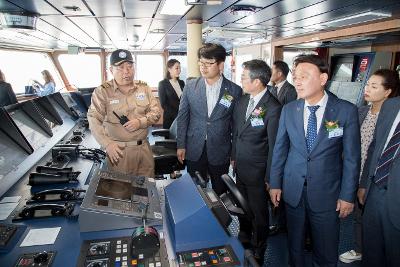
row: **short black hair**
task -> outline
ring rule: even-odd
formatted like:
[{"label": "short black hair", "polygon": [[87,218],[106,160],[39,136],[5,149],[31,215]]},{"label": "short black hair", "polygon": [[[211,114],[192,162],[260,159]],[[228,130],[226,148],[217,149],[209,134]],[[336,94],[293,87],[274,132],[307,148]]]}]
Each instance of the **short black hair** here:
[{"label": "short black hair", "polygon": [[391,89],[392,90],[388,98],[395,97],[399,95],[400,85],[399,76],[397,72],[393,70],[387,69],[380,69],[376,71],[370,76],[374,75],[379,76],[383,78],[383,82],[382,84],[386,91],[387,90]]},{"label": "short black hair", "polygon": [[177,63],[181,64],[180,63],[177,59],[169,59],[167,62],[167,68],[165,77],[166,79],[170,79],[172,78],[168,70],[168,69],[172,67]]},{"label": "short black hair", "polygon": [[309,54],[302,54],[298,56],[295,59],[293,64],[295,68],[296,68],[298,64],[303,63],[307,63],[315,65],[319,70],[321,73],[325,73],[328,74],[328,65],[324,59],[317,55]]},{"label": "short black hair", "polygon": [[273,64],[275,67],[276,68],[280,70],[283,74],[285,77],[286,78],[289,72],[289,68],[288,64],[283,61],[277,60],[279,61],[275,61]]},{"label": "short black hair", "polygon": [[209,59],[215,59],[218,63],[223,62],[225,62],[226,58],[226,50],[222,45],[213,43],[205,43],[198,51],[198,59],[202,58]]},{"label": "short black hair", "polygon": [[271,69],[265,61],[257,59],[247,61],[242,64],[243,68],[248,70],[249,72],[249,76],[252,81],[255,79],[259,79],[264,86],[267,86],[270,80],[272,72]]}]

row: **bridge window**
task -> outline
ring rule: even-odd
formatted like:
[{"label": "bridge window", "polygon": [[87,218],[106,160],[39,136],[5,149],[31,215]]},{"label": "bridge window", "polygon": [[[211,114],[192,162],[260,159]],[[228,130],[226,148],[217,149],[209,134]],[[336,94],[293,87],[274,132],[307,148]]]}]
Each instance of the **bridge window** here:
[{"label": "bridge window", "polygon": [[162,55],[136,55],[136,73],[135,75],[136,79],[145,81],[150,87],[157,87],[159,82],[163,79],[164,75],[164,66],[163,59]]},{"label": "bridge window", "polygon": [[101,83],[101,64],[99,55],[89,54],[77,54],[79,55],[61,54],[58,58],[68,80],[73,87],[79,88],[98,87]]},{"label": "bridge window", "polygon": [[64,88],[64,85],[56,69],[47,53],[39,52],[13,51],[14,50],[0,50],[0,67],[5,76],[7,82],[11,84],[15,93],[25,93],[25,86],[32,85],[33,80],[36,80],[44,84],[44,81],[42,77],[41,71],[47,70],[51,73],[56,84],[56,90],[60,90]]}]

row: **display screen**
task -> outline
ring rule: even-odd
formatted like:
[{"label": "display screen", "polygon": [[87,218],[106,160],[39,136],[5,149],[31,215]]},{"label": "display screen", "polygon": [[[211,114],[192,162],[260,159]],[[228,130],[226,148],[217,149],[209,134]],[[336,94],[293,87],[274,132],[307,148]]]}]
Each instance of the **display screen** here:
[{"label": "display screen", "polygon": [[110,179],[106,179],[102,178],[101,180],[100,178],[95,194],[100,197],[116,199],[125,200],[131,200],[132,194],[132,188],[131,183]]}]

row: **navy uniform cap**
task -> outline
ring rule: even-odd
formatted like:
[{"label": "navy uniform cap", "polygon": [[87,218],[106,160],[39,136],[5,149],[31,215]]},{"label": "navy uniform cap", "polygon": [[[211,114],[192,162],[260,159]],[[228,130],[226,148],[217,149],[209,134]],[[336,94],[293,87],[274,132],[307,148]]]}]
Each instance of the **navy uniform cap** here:
[{"label": "navy uniform cap", "polygon": [[113,51],[110,57],[110,65],[112,65],[117,66],[124,62],[132,62],[133,64],[133,58],[131,52],[127,51],[129,50],[122,49],[118,49],[118,50]]}]

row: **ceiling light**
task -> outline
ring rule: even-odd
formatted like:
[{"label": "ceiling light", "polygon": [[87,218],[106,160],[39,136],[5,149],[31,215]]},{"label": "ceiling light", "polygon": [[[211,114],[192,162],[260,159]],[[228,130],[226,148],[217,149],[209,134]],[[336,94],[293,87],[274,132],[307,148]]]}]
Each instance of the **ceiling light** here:
[{"label": "ceiling light", "polygon": [[183,15],[193,6],[189,5],[186,5],[185,0],[164,0],[162,7],[160,11],[160,14],[165,15]]},{"label": "ceiling light", "polygon": [[235,5],[228,9],[228,12],[233,15],[242,16],[249,16],[261,10],[261,8],[259,7],[248,5]]},{"label": "ceiling light", "polygon": [[336,27],[340,26],[349,25],[366,22],[369,21],[374,20],[391,17],[391,13],[387,13],[368,11],[370,12],[366,12],[344,17],[330,21],[322,23],[320,23],[320,25],[325,26]]}]

